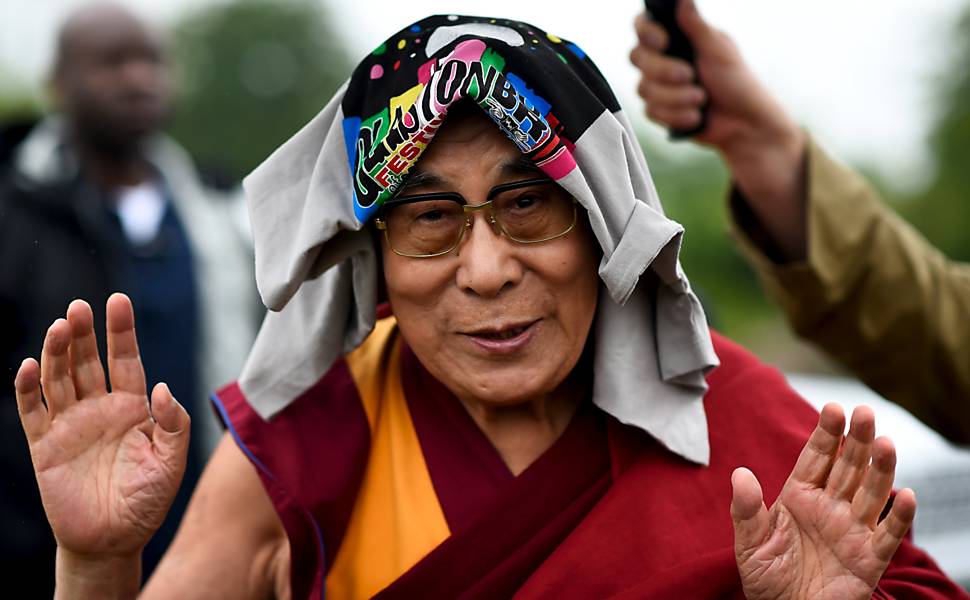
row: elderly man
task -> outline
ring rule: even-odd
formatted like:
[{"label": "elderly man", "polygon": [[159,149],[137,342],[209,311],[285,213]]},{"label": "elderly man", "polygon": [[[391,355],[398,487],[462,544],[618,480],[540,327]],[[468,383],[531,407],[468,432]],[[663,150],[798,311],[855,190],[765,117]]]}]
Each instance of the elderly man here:
[{"label": "elderly man", "polygon": [[[127,10],[104,3],[80,9],[67,20],[59,36],[51,88],[57,113],[34,127],[13,151],[0,180],[0,355],[5,371],[14,372],[22,355],[37,353],[46,328],[73,297],[94,299],[98,326],[104,322],[103,304],[112,290],[126,290],[137,306],[144,364],[150,378],[168,381],[195,415],[195,437],[184,491],[173,512],[179,515],[218,435],[218,424],[202,401],[207,391],[236,373],[255,334],[258,303],[251,277],[251,247],[241,222],[240,194],[230,196],[205,187],[185,151],[159,132],[170,110],[172,91],[170,68],[158,36]],[[12,385],[6,380],[0,392],[4,398],[0,458],[5,475],[0,508],[2,567],[10,578],[28,572],[47,573],[53,568],[54,548],[38,500],[26,446],[17,431]],[[178,522],[174,517],[145,556],[149,567],[158,561]]]},{"label": "elderly man", "polygon": [[[875,438],[872,412],[858,409],[843,443],[844,415],[834,404],[817,414],[789,390],[780,376],[728,341],[710,333],[677,259],[682,228],[664,217],[639,150],[607,84],[580,47],[522,22],[452,15],[429,17],[399,32],[365,59],[329,106],[246,180],[257,245],[257,277],[269,314],[240,379],[212,396],[229,430],[209,464],[172,549],[144,590],[144,597],[224,597],[439,598],[635,597],[866,598],[903,592],[929,598],[958,597],[961,592],[904,536],[916,512],[913,493],[902,489],[882,519],[894,478],[895,452],[889,439]],[[182,473],[190,421],[164,383],[153,387],[149,411],[130,301],[118,294],[107,301],[110,393],[98,358],[90,306],[76,300],[48,332],[40,364],[25,359],[17,378],[18,404],[57,547],[60,597],[135,597],[139,552],[163,518]]]}]

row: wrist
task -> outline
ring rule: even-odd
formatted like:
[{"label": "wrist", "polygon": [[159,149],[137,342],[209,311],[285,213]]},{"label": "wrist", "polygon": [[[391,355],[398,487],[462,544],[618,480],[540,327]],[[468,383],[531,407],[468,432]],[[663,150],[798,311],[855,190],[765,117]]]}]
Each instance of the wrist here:
[{"label": "wrist", "polygon": [[737,189],[778,252],[778,262],[803,261],[807,254],[807,136],[800,128],[791,124],[737,146],[724,156]]},{"label": "wrist", "polygon": [[800,169],[803,161],[807,139],[806,134],[794,123],[783,117],[776,122],[756,127],[751,127],[746,131],[737,135],[725,144],[720,150],[734,177],[742,187],[765,188],[776,179],[779,186],[789,182]]},{"label": "wrist", "polygon": [[55,600],[63,600],[77,598],[100,598],[122,600],[136,598],[140,589],[141,571],[141,552],[115,555],[98,555],[80,554],[58,547],[56,555],[56,577]]}]

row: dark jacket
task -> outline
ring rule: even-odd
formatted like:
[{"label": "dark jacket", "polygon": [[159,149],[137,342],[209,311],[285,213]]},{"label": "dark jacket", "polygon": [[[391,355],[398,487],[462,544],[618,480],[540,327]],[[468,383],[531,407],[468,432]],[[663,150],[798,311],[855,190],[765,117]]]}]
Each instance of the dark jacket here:
[{"label": "dark jacket", "polygon": [[110,290],[130,288],[130,274],[126,273],[122,262],[110,259],[124,241],[108,226],[103,201],[96,190],[77,179],[48,186],[34,186],[20,176],[9,161],[0,168],[0,358],[3,376],[0,380],[0,466],[4,474],[0,499],[0,557],[5,569],[39,585],[35,597],[51,597],[53,586],[52,560],[54,543],[44,515],[13,396],[13,381],[21,361],[27,357],[39,358],[45,332],[54,319],[64,315],[65,308],[72,299],[82,296],[90,301],[95,312],[95,325],[103,331],[105,301]]},{"label": "dark jacket", "polygon": [[[200,287],[240,262],[244,265],[252,259],[238,258],[247,248],[216,228],[231,226],[221,215],[227,211],[218,194],[203,195],[204,186],[192,183],[191,164],[184,159],[176,168],[162,161],[156,165],[161,190],[170,197],[157,239],[146,246],[133,247],[126,237],[109,195],[84,179],[64,147],[55,150],[67,160],[48,177],[28,176],[17,161],[18,148],[38,138],[23,124],[0,131],[0,370],[0,468],[4,474],[0,484],[0,574],[37,583],[36,597],[52,597],[54,542],[42,508],[14,399],[13,380],[21,361],[27,357],[39,358],[45,334],[52,321],[62,316],[74,298],[84,298],[92,307],[102,358],[105,354],[105,301],[112,292],[123,291],[132,297],[148,381],[182,382],[171,388],[194,417],[192,453],[182,488],[168,519],[145,552],[146,574],[160,556],[174,531],[204,459],[203,432],[196,430],[208,419],[202,368],[209,364],[201,357],[213,354],[211,344],[203,344],[204,328],[214,326],[202,318],[216,310],[246,318],[231,320],[232,330],[242,332],[240,354],[248,348],[256,314],[226,305],[221,298],[238,298],[248,308],[254,295],[251,275],[239,271],[235,278],[249,285],[222,285],[216,305],[211,290]],[[169,188],[172,181],[189,201],[176,202]],[[203,232],[208,239],[199,240],[200,220],[212,225]],[[176,205],[193,209],[182,212]]]}]

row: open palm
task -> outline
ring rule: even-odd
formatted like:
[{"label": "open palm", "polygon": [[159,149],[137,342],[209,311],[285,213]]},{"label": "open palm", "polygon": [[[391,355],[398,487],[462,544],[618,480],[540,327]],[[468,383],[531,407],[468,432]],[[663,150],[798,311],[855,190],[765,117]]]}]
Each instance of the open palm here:
[{"label": "open palm", "polygon": [[132,307],[127,297],[116,293],[107,302],[108,361],[112,391],[107,391],[104,370],[99,359],[91,309],[84,301],[72,302],[65,319],[59,319],[51,326],[45,339],[40,365],[31,358],[23,362],[16,379],[17,400],[44,506],[59,547],[83,555],[117,555],[138,553],[162,522],[172,502],[184,472],[189,434],[189,418],[163,383],[156,386],[149,406],[144,373],[137,345]]},{"label": "open palm", "polygon": [[915,498],[911,490],[903,490],[896,497],[888,517],[877,522],[890,495],[895,469],[895,451],[889,438],[874,439],[874,416],[868,407],[858,407],[853,415],[849,433],[843,444],[844,415],[839,405],[831,404],[823,408],[819,423],[802,452],[792,473],[770,511],[764,506],[760,484],[748,469],[737,469],[733,475],[734,497],[731,508],[735,526],[735,553],[745,593],[749,599],[772,598],[825,598],[838,599],[869,598],[915,517]]}]

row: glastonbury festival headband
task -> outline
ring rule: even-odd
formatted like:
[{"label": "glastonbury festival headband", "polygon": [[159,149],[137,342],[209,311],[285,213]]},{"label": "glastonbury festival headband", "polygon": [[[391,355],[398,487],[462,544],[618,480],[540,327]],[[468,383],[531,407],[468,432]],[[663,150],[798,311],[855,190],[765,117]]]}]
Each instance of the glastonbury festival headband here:
[{"label": "glastonbury festival headband", "polygon": [[[608,86],[579,47],[526,24],[512,21],[451,16],[433,17],[409,27],[379,47],[357,67],[342,102],[344,134],[353,177],[355,214],[363,222],[386,200],[393,196],[444,120],[449,106],[462,98],[475,102],[523,152],[553,179],[560,179],[576,167],[568,140],[559,135],[568,129],[569,139],[578,139],[604,109],[614,112],[620,109]],[[531,82],[554,100],[567,99],[556,103],[556,112],[548,101],[525,82]],[[568,68],[549,70],[549,58],[563,62]],[[556,115],[559,106],[565,109],[562,122]]]},{"label": "glastonbury festival headband", "polygon": [[[706,387],[704,376],[717,363],[703,311],[678,262],[683,227],[665,217],[634,133],[602,74],[577,45],[524,23],[502,19],[442,15],[425,18],[394,35],[364,59],[324,110],[253,172],[244,182],[255,237],[257,284],[269,312],[238,383],[250,403],[263,418],[270,418],[315,384],[338,357],[356,348],[374,328],[379,267],[367,224],[384,202],[393,197],[447,116],[448,108],[457,101],[474,102],[543,172],[569,192],[586,209],[590,225],[603,253],[598,272],[603,283],[593,333],[595,340],[593,402],[619,420],[645,430],[673,451],[700,464],[708,462],[709,450],[702,400]],[[656,277],[653,286],[640,281],[648,267]]]}]

